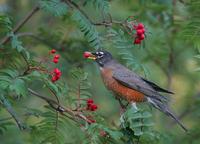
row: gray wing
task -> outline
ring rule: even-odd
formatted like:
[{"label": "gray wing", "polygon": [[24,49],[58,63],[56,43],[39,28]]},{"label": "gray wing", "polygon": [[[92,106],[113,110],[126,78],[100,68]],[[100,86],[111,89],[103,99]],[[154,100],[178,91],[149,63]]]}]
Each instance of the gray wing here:
[{"label": "gray wing", "polygon": [[139,76],[134,73],[125,67],[121,65],[114,70],[113,74],[113,78],[117,80],[120,83],[125,86],[138,91],[142,93],[146,96],[151,98],[156,99],[162,102],[167,100],[167,98],[158,93],[153,87],[146,82]]}]

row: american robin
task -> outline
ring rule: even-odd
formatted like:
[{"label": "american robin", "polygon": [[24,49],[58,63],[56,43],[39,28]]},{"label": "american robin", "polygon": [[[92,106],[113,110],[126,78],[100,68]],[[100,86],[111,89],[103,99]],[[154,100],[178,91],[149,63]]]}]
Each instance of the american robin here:
[{"label": "american robin", "polygon": [[115,60],[113,58],[111,54],[107,51],[99,51],[101,50],[94,52],[85,52],[84,55],[87,58],[95,60],[98,64],[100,68],[102,78],[104,83],[108,89],[112,91],[121,99],[125,99],[135,107],[137,108],[136,106],[136,102],[147,102],[151,104],[154,107],[164,113],[168,116],[172,117],[186,132],[187,130],[179,120],[171,111],[167,103],[167,98],[159,93],[161,92],[170,94],[174,94],[173,93],[167,90],[160,87],[154,83],[150,81],[143,78],[119,63]]}]

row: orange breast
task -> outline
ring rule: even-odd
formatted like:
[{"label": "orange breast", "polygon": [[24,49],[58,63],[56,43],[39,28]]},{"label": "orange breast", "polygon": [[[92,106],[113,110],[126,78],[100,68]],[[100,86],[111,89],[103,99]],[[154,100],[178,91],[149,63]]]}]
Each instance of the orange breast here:
[{"label": "orange breast", "polygon": [[136,90],[128,88],[125,86],[121,84],[112,77],[112,70],[110,69],[102,69],[101,72],[102,77],[104,82],[107,87],[107,88],[111,90],[122,98],[125,99],[130,102],[132,101],[137,102],[141,102],[145,101],[145,98],[143,93],[139,92]]}]

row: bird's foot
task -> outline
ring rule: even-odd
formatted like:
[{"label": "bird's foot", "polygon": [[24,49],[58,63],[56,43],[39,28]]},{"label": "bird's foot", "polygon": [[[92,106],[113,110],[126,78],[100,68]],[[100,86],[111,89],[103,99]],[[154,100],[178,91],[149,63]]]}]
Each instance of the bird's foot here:
[{"label": "bird's foot", "polygon": [[134,110],[138,111],[138,109],[135,102],[132,102],[131,104],[133,109],[136,109]]}]

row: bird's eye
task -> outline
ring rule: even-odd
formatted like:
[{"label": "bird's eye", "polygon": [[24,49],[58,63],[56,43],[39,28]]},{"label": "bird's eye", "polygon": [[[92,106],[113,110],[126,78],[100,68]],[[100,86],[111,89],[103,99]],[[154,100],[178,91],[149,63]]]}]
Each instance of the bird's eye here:
[{"label": "bird's eye", "polygon": [[96,52],[96,54],[98,58],[102,58],[104,54],[103,52]]}]

